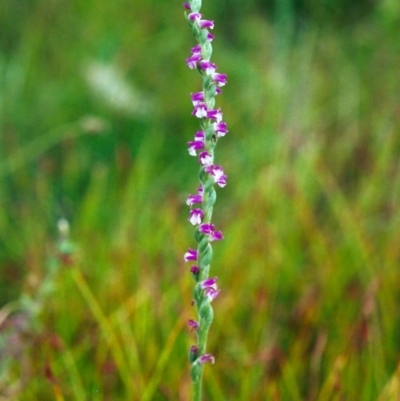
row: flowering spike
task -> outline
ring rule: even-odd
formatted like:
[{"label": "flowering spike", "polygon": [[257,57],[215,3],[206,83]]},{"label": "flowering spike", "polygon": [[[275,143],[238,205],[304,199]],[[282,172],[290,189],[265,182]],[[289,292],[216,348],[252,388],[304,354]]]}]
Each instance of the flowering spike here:
[{"label": "flowering spike", "polygon": [[200,12],[202,0],[189,0],[182,5],[187,9],[186,18],[198,43],[190,50],[190,56],[186,59],[186,63],[189,68],[198,71],[203,81],[202,90],[190,94],[193,107],[192,115],[199,119],[201,130],[196,133],[193,140],[188,142],[188,151],[190,155],[197,156],[200,165],[199,174],[200,186],[196,194],[187,196],[186,203],[190,208],[188,221],[196,227],[195,236],[198,250],[190,249],[184,255],[184,261],[192,261],[196,262],[190,269],[196,283],[194,288],[193,301],[197,308],[198,320],[189,320],[189,327],[196,332],[197,344],[191,347],[189,353],[189,360],[191,364],[191,376],[193,384],[193,401],[201,401],[201,388],[203,365],[208,362],[213,364],[215,360],[214,356],[206,352],[206,341],[214,314],[211,303],[220,294],[217,284],[217,277],[210,278],[209,273],[213,252],[212,243],[223,239],[222,232],[216,230],[211,220],[216,197],[215,185],[222,187],[226,186],[227,177],[222,167],[214,163],[214,150],[219,139],[225,136],[228,132],[227,125],[223,120],[223,114],[220,108],[215,107],[215,96],[221,93],[221,88],[227,84],[227,74],[219,72],[216,64],[210,60],[213,50],[212,43],[214,36],[208,31],[214,28],[214,21],[205,19]]}]

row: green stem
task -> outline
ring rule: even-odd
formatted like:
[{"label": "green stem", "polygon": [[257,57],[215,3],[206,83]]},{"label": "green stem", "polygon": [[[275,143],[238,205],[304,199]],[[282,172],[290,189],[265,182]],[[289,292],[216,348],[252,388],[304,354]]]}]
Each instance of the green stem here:
[{"label": "green stem", "polygon": [[202,381],[203,371],[203,367],[201,367],[201,371],[198,380],[194,381],[193,384],[193,401],[201,401],[202,399]]}]

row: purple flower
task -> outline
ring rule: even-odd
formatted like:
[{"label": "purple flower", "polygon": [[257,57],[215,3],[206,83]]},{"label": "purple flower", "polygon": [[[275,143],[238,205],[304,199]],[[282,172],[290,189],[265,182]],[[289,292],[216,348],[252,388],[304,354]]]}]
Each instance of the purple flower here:
[{"label": "purple flower", "polygon": [[195,330],[196,332],[199,328],[199,323],[197,321],[190,319],[188,322],[189,326],[191,329],[191,331]]},{"label": "purple flower", "polygon": [[212,35],[209,31],[207,34],[207,38],[210,42],[213,41],[214,37],[214,35]]},{"label": "purple flower", "polygon": [[193,156],[196,156],[197,152],[195,151],[204,149],[204,143],[205,135],[203,131],[198,131],[195,135],[194,137],[194,141],[192,141],[188,142],[189,147],[188,150],[189,154]]},{"label": "purple flower", "polygon": [[188,10],[191,10],[190,4],[188,2],[184,2],[183,5],[184,8]]},{"label": "purple flower", "polygon": [[203,290],[210,288],[217,290],[218,288],[216,283],[218,278],[216,277],[212,278],[208,278],[200,282],[200,288]]},{"label": "purple flower", "polygon": [[217,124],[218,123],[222,121],[222,112],[220,108],[216,109],[210,110],[206,110],[206,114],[207,118],[211,119],[216,120]]},{"label": "purple flower", "polygon": [[200,283],[200,287],[203,291],[205,296],[207,297],[209,302],[211,302],[219,295],[220,291],[218,288],[216,281],[217,281],[217,277],[213,277],[215,278],[210,278],[206,279],[201,282]]},{"label": "purple flower", "polygon": [[188,151],[190,155],[195,156],[197,155],[196,151],[204,149],[204,142],[202,141],[192,141],[188,142],[189,147],[188,150]]},{"label": "purple flower", "polygon": [[219,86],[224,86],[227,82],[227,74],[217,73],[212,73],[211,76],[213,81]]},{"label": "purple flower", "polygon": [[190,270],[193,274],[198,274],[200,272],[200,268],[199,270],[198,266],[195,266],[195,265],[191,267]]},{"label": "purple flower", "polygon": [[199,20],[202,16],[203,15],[197,12],[193,12],[195,13],[191,13],[188,15],[188,19],[192,21]]},{"label": "purple flower", "polygon": [[204,294],[207,298],[209,302],[211,302],[219,295],[220,291],[220,289],[219,289],[208,288],[204,290]]},{"label": "purple flower", "polygon": [[196,12],[194,13],[190,13],[188,16],[189,20],[197,22],[198,26],[202,29],[207,28],[213,29],[214,27],[214,22],[209,20],[201,20],[202,14]]},{"label": "purple flower", "polygon": [[200,45],[198,44],[191,49],[191,53],[192,55],[188,58],[186,59],[186,63],[190,69],[193,69],[197,67],[197,62],[199,62],[202,58],[202,50]]},{"label": "purple flower", "polygon": [[199,44],[195,45],[195,46],[191,48],[191,51],[192,55],[197,54],[201,55],[202,49],[201,50],[201,46],[202,45]]},{"label": "purple flower", "polygon": [[213,161],[213,157],[206,151],[204,151],[200,153],[198,159],[199,157],[199,163],[203,165],[212,165]]},{"label": "purple flower", "polygon": [[189,261],[197,261],[198,257],[198,254],[197,250],[191,249],[189,248],[187,252],[184,255],[184,259],[186,262]]},{"label": "purple flower", "polygon": [[211,354],[204,354],[200,356],[197,361],[198,361],[199,364],[203,364],[209,362],[212,364],[216,363],[215,362],[215,357]]},{"label": "purple flower", "polygon": [[202,203],[202,195],[197,194],[195,195],[189,195],[186,202],[188,206],[191,206],[196,203]]},{"label": "purple flower", "polygon": [[215,241],[224,239],[223,238],[223,236],[221,231],[213,231],[210,235],[210,241]]},{"label": "purple flower", "polygon": [[211,166],[206,166],[205,171],[210,174],[213,178],[215,183],[217,183],[220,187],[224,187],[226,185],[226,181],[227,177],[224,173],[223,169],[219,166],[215,165],[209,165]]},{"label": "purple flower", "polygon": [[208,223],[204,223],[200,225],[199,230],[200,232],[208,235],[211,234],[212,231],[214,231],[214,224]]},{"label": "purple flower", "polygon": [[191,99],[194,107],[197,103],[202,102],[204,103],[204,93],[202,90],[201,92],[191,93]]},{"label": "purple flower", "polygon": [[195,69],[197,66],[197,62],[201,60],[201,55],[195,54],[193,54],[193,55],[186,59],[186,63],[190,69]]},{"label": "purple flower", "polygon": [[213,29],[214,27],[214,21],[208,20],[198,20],[197,22],[200,28],[202,29],[206,28]]},{"label": "purple flower", "polygon": [[199,226],[199,231],[209,236],[210,240],[210,241],[221,240],[223,239],[223,236],[221,231],[215,231],[214,226],[213,224],[209,223],[204,223]]},{"label": "purple flower", "polygon": [[200,186],[196,195],[189,195],[187,199],[186,204],[191,207],[194,204],[198,203],[202,203],[203,199],[203,190],[202,186]]},{"label": "purple flower", "polygon": [[197,131],[194,137],[195,141],[202,141],[204,144],[205,135],[203,131]]},{"label": "purple flower", "polygon": [[215,132],[216,133],[218,138],[221,137],[225,136],[228,131],[227,128],[227,124],[224,122],[223,121],[219,122],[213,123],[213,127]]},{"label": "purple flower", "polygon": [[200,209],[194,209],[190,210],[190,215],[188,220],[189,220],[192,225],[197,225],[201,224],[202,219],[204,215],[203,211]]},{"label": "purple flower", "polygon": [[197,346],[196,345],[192,345],[189,350],[189,358],[191,362],[194,362],[196,360],[199,350]]},{"label": "purple flower", "polygon": [[208,113],[206,104],[202,102],[198,102],[194,107],[194,109],[192,113],[192,115],[194,115],[199,118],[203,118],[208,116],[207,115]]},{"label": "purple flower", "polygon": [[208,75],[212,75],[214,74],[216,69],[216,65],[213,63],[207,60],[201,60],[199,63],[200,68],[205,71],[206,74]]}]

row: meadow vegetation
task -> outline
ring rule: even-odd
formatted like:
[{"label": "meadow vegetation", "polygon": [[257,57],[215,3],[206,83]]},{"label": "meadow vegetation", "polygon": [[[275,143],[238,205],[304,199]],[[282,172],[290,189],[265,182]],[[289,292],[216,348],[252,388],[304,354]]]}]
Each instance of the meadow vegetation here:
[{"label": "meadow vegetation", "polygon": [[[184,19],[181,4],[167,1],[3,1],[0,7],[0,340],[0,400],[41,401],[53,400],[128,401],[189,400],[190,384],[187,353],[193,339],[186,322],[191,318],[192,278],[182,255],[193,242],[185,201],[197,188],[197,164],[187,153],[187,144],[196,130],[189,93],[196,90],[193,74],[184,64],[193,40]],[[215,156],[228,175],[228,186],[218,192],[214,221],[226,238],[215,246],[211,276],[217,275],[222,292],[214,304],[215,316],[207,347],[216,356],[216,364],[205,369],[205,400],[359,401],[394,401],[400,398],[400,267],[400,104],[400,8],[396,1],[362,2],[327,1],[317,7],[306,1],[204,1],[204,14],[216,21],[215,63],[228,75],[228,84],[219,102],[229,129]],[[61,217],[70,221],[69,239],[58,232],[57,225]]]}]

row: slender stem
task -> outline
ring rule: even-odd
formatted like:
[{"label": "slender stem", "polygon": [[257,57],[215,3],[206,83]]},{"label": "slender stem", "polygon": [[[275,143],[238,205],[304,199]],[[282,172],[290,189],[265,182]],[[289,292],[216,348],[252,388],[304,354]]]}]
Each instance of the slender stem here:
[{"label": "slender stem", "polygon": [[202,399],[202,381],[203,371],[203,367],[201,367],[201,371],[198,380],[194,381],[193,384],[193,401],[201,401]]}]

